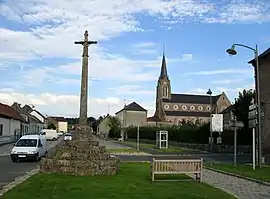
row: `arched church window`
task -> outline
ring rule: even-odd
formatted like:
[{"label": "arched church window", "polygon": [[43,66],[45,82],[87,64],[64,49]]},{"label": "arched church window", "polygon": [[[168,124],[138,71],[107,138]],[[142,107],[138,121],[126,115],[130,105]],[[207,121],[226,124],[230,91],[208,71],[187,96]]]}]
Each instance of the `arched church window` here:
[{"label": "arched church window", "polygon": [[167,86],[163,86],[163,96],[166,97],[168,96],[168,87]]}]

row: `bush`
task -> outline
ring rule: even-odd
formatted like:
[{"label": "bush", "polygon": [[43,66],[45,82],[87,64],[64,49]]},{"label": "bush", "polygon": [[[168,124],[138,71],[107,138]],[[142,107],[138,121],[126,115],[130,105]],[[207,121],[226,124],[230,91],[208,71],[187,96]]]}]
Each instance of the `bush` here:
[{"label": "bush", "polygon": [[[140,139],[156,140],[156,131],[159,130],[167,130],[168,132],[168,139],[174,141],[180,142],[197,143],[203,143],[207,144],[210,133],[209,128],[209,124],[205,124],[201,126],[198,126],[187,124],[179,126],[166,126],[159,128],[161,127],[153,127],[140,127]],[[125,130],[127,131],[128,138],[132,139],[136,139],[137,137],[137,127],[129,127]]]}]

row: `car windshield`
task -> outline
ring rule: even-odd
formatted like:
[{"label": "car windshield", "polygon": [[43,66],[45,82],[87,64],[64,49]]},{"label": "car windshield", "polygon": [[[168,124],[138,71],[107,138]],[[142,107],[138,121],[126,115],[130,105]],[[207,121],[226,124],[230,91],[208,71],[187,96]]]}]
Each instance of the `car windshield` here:
[{"label": "car windshield", "polygon": [[37,145],[37,139],[20,139],[16,144],[17,147],[36,147]]},{"label": "car windshield", "polygon": [[65,134],[65,136],[72,136],[70,135],[72,134],[69,133]]}]

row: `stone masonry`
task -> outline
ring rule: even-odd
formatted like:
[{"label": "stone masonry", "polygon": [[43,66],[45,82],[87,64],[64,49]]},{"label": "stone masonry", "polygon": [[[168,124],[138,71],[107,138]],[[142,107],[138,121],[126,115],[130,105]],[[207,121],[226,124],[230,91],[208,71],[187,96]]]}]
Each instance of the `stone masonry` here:
[{"label": "stone masonry", "polygon": [[[262,136],[262,156],[266,158],[265,159],[266,163],[270,164],[270,91],[269,87],[270,81],[270,48],[269,48],[261,54],[259,56],[259,64],[260,90],[261,106],[261,110],[263,114],[261,118]],[[254,59],[248,62],[249,63],[253,65],[255,72],[256,70],[256,64]]]},{"label": "stone masonry", "polygon": [[116,157],[111,155],[105,151],[105,146],[99,146],[99,142],[94,140],[94,136],[91,132],[90,127],[86,126],[80,126],[76,128],[72,141],[65,141],[58,146],[46,157],[41,160],[40,167],[40,171],[44,173],[56,173],[72,175],[81,176],[106,175],[115,175],[119,168],[120,160]]}]

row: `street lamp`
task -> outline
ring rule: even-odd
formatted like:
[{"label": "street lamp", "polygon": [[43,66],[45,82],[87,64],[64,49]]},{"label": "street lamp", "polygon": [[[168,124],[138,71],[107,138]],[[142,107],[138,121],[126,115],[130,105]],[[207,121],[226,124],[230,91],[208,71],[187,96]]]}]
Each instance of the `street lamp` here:
[{"label": "street lamp", "polygon": [[212,123],[212,92],[210,88],[209,89],[206,94],[210,96],[210,152],[212,152],[212,144],[213,146],[212,138],[213,140],[212,136],[213,138]]},{"label": "street lamp", "polygon": [[261,167],[262,163],[262,156],[261,137],[261,110],[260,93],[260,89],[259,82],[260,84],[259,77],[260,79],[259,71],[259,67],[258,50],[258,46],[256,45],[255,49],[251,47],[241,44],[233,44],[231,48],[226,50],[227,53],[231,55],[236,55],[237,53],[236,49],[235,51],[235,46],[240,46],[251,50],[254,52],[255,62],[256,60],[255,71],[255,83],[256,99],[258,107],[258,114],[257,118],[258,122],[257,128],[258,142],[258,149],[259,163],[259,167]]}]

